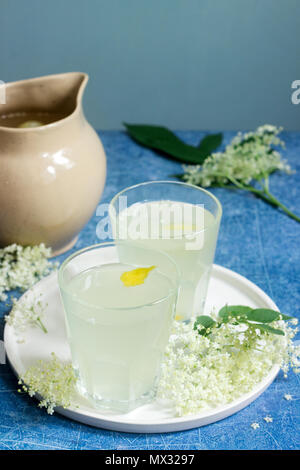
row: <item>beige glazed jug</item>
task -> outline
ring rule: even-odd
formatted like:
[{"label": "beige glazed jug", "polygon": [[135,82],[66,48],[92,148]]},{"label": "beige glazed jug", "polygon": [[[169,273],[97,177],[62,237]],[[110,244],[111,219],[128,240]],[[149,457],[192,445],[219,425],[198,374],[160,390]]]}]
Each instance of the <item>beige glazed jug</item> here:
[{"label": "beige glazed jug", "polygon": [[98,203],[103,190],[106,174],[106,160],[104,150],[98,135],[88,123],[82,109],[82,96],[89,77],[85,74],[75,72],[31,79],[6,84],[6,103],[0,105],[0,247],[15,243],[23,245],[35,245],[43,242],[53,249],[54,254],[62,253],[71,247],[75,242],[79,232],[91,217]]}]

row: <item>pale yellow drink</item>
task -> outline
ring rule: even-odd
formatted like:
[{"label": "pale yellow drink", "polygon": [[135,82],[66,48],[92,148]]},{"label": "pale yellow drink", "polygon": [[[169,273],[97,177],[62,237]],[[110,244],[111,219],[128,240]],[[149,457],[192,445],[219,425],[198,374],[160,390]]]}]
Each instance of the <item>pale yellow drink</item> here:
[{"label": "pale yellow drink", "polygon": [[110,214],[113,228],[113,233],[116,240],[127,239],[133,242],[135,246],[155,249],[163,251],[173,258],[179,268],[181,277],[179,294],[176,311],[178,319],[187,319],[194,315],[203,313],[209,278],[214,256],[219,224],[214,215],[202,206],[174,201],[167,201],[163,200],[143,203],[137,203],[125,209],[118,214],[111,210]]},{"label": "pale yellow drink", "polygon": [[[115,262],[83,269],[71,266],[62,283],[62,274],[60,274],[60,287],[66,315],[67,334],[71,350],[73,366],[78,376],[79,391],[98,405],[123,411],[127,411],[153,398],[155,394],[161,360],[169,337],[172,322],[174,318],[178,284],[177,285],[156,267],[152,267],[144,281],[138,285],[127,285],[121,280],[122,274],[136,268],[140,264],[126,264]],[[124,250],[124,256],[128,260],[128,252]]]}]

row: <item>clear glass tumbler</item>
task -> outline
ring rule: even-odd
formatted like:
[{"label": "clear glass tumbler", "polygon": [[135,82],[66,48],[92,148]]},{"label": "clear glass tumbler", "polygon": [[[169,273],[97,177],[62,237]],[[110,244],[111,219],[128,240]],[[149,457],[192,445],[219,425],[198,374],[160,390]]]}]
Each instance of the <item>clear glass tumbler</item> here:
[{"label": "clear glass tumbler", "polygon": [[176,319],[188,320],[192,316],[199,315],[203,313],[210,274],[214,257],[216,244],[222,211],[221,204],[213,194],[201,188],[180,182],[168,181],[153,181],[139,184],[125,189],[116,195],[110,203],[109,212],[112,225],[113,235],[117,243],[122,240],[128,240],[138,247],[158,249],[170,255],[175,261],[180,271],[181,276]]},{"label": "clear glass tumbler", "polygon": [[[103,407],[126,412],[150,400],[155,396],[162,357],[169,338],[172,322],[174,318],[179,282],[179,275],[177,267],[173,260],[165,253],[141,247],[132,247],[130,243],[124,242],[116,246],[112,243],[104,243],[86,248],[73,254],[61,265],[58,275],[60,291],[64,307],[68,340],[71,348],[72,362],[78,378],[79,391],[93,402],[96,407]],[[122,274],[130,272],[129,283],[124,284]],[[146,276],[140,278],[141,274],[145,273],[144,268],[149,268]]]}]

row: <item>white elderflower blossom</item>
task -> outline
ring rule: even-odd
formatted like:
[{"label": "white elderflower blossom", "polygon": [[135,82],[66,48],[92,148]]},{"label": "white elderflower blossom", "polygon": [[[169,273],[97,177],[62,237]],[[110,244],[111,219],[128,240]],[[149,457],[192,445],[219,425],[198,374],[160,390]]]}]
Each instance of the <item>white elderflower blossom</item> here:
[{"label": "white elderflower blossom", "polygon": [[273,418],[269,416],[267,416],[263,418],[265,422],[270,423],[274,422],[273,421]]},{"label": "white elderflower blossom", "polygon": [[42,244],[31,247],[30,246],[24,247],[16,244],[12,244],[4,248],[0,249],[0,300],[4,301],[7,297],[6,292],[10,290],[18,289],[24,291],[31,287],[35,283],[50,272],[53,268],[57,267],[57,263],[52,263],[47,259],[51,254],[51,249]]},{"label": "white elderflower blossom", "polygon": [[[188,183],[204,187],[216,186],[223,187],[229,185],[233,185],[242,190],[247,190],[252,192],[265,201],[273,205],[282,209],[285,213],[296,221],[300,222],[300,218],[292,212],[272,195],[269,190],[269,175],[278,170],[287,173],[291,173],[291,168],[274,147],[284,147],[284,144],[278,136],[282,129],[270,125],[266,125],[258,128],[255,132],[251,132],[243,134],[239,133],[226,148],[224,152],[219,152],[213,153],[205,159],[202,165],[183,165],[184,173],[181,178]],[[257,181],[256,186],[251,183]]]},{"label": "white elderflower blossom", "polygon": [[[298,330],[289,327],[286,322],[280,320],[273,323],[276,328],[280,327],[284,332],[285,336],[257,333],[251,325],[236,326],[229,322],[212,329],[211,335],[204,336],[194,329],[194,320],[187,324],[180,322],[174,322],[174,333],[170,339],[165,355],[158,392],[158,397],[171,400],[174,404],[176,416],[180,416],[196,413],[204,409],[208,409],[227,404],[249,392],[268,374],[274,364],[278,364],[286,372],[291,367],[297,372],[300,351],[298,347],[293,345],[292,339]],[[240,328],[244,328],[241,335]]]},{"label": "white elderflower blossom", "polygon": [[23,334],[28,326],[37,326],[42,329],[43,333],[47,333],[47,330],[44,324],[43,319],[45,310],[47,305],[41,301],[41,297],[35,298],[32,300],[28,300],[26,293],[22,300],[12,299],[12,308],[9,314],[4,317],[7,324],[8,324],[14,328],[16,334],[19,338],[19,342],[24,342]]},{"label": "white elderflower blossom", "polygon": [[37,395],[42,398],[39,404],[39,407],[46,407],[48,414],[53,414],[55,407],[60,406],[66,408],[70,406],[73,397],[75,393],[76,378],[71,363],[66,364],[59,360],[53,352],[50,361],[41,360],[35,365],[29,368],[24,375],[20,377],[19,384],[22,386],[20,391],[25,391],[32,397]]},{"label": "white elderflower blossom", "polygon": [[259,428],[260,428],[260,427],[259,423],[255,422],[254,421],[251,425],[251,427],[255,430]]},{"label": "white elderflower blossom", "polygon": [[278,152],[272,146],[285,146],[278,136],[282,129],[274,126],[266,125],[258,128],[255,132],[251,132],[244,134],[238,133],[227,146],[224,152],[220,152],[214,153],[204,161],[203,166],[184,166],[185,172],[184,178],[187,182],[205,187],[215,184],[220,185],[231,183],[236,180],[240,183],[247,184],[253,179],[259,180],[268,175],[276,170],[284,171],[289,173],[291,170],[289,165],[283,160]]}]

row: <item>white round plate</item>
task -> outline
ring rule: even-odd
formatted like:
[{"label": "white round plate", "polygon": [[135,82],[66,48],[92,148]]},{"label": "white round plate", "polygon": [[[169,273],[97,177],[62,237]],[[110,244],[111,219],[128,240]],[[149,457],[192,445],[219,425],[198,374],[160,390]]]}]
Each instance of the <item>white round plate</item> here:
[{"label": "white round plate", "polygon": [[[183,417],[174,417],[172,408],[167,403],[155,402],[140,407],[126,414],[121,414],[109,411],[105,412],[96,409],[84,398],[78,395],[74,407],[66,409],[56,408],[57,412],[74,420],[97,427],[117,431],[143,433],[154,433],[171,432],[189,429],[209,424],[230,416],[245,407],[259,396],[273,381],[279,370],[279,366],[274,366],[268,375],[249,393],[234,401],[229,404],[212,409],[205,410],[200,413]],[[40,359],[48,359],[52,351],[62,360],[70,360],[70,353],[67,341],[62,307],[57,280],[57,273],[53,273],[42,280],[26,293],[27,299],[33,299],[42,294],[41,300],[48,304],[45,313],[45,324],[48,330],[48,334],[43,333],[39,328],[29,327],[24,334],[25,342],[19,343],[12,326],[5,325],[4,337],[6,352],[10,363],[17,376],[23,375],[26,369]],[[238,274],[220,266],[214,265],[209,286],[206,308],[206,313],[210,312],[213,307],[220,308],[225,304],[242,304],[254,307],[264,307],[278,310],[273,301],[259,288],[254,284]]]}]

